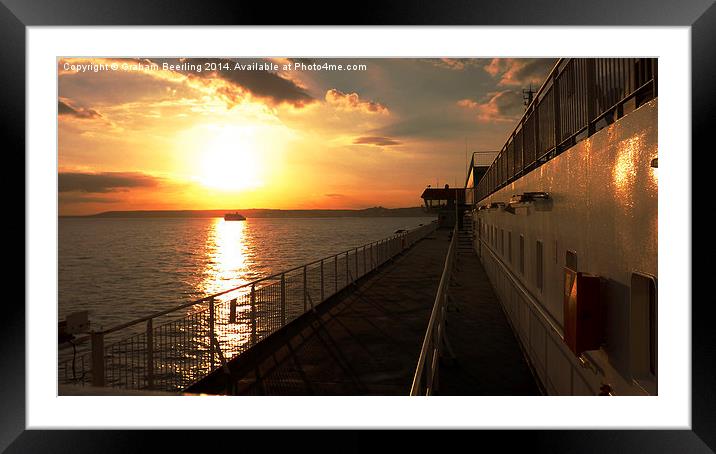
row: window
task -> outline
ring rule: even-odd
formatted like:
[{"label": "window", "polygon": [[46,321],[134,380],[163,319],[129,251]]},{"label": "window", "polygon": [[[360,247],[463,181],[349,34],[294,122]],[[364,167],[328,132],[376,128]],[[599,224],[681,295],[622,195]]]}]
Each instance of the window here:
[{"label": "window", "polygon": [[654,379],[657,374],[657,336],[658,308],[656,280],[653,276],[638,272],[632,274],[630,294],[630,340],[632,352],[632,374],[635,379]]},{"label": "window", "polygon": [[535,275],[536,285],[539,290],[543,292],[543,245],[541,241],[536,241],[535,260]]},{"label": "window", "polygon": [[525,254],[524,247],[524,236],[520,234],[519,253],[520,254],[519,261],[519,267],[520,273],[524,275],[524,258]]},{"label": "window", "polygon": [[574,271],[578,271],[577,264],[577,255],[575,251],[569,251],[569,249],[566,253],[565,262],[565,266],[570,269]]}]

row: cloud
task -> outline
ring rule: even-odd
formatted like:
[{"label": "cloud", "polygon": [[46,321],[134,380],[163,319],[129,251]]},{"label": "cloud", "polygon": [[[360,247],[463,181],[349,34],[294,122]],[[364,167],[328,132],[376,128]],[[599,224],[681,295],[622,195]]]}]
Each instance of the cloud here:
[{"label": "cloud", "polygon": [[373,136],[363,136],[355,139],[353,143],[363,145],[388,146],[392,146],[399,145],[401,142],[395,140],[387,137]]},{"label": "cloud", "polygon": [[[264,68],[251,67],[251,63],[262,65],[276,63],[276,59],[242,59],[238,60],[213,58],[205,59],[196,58],[176,59],[122,59],[100,58],[80,59],[63,59],[60,63],[60,80],[72,81],[78,75],[80,84],[93,77],[98,79],[98,83],[81,85],[79,89],[86,91],[98,88],[98,84],[117,79],[143,97],[150,97],[155,95],[154,89],[166,90],[166,83],[173,84],[172,89],[182,86],[191,90],[196,90],[205,95],[215,95],[228,104],[234,105],[250,97],[259,99],[272,106],[288,104],[298,108],[316,101],[304,88],[294,81]],[[116,63],[121,68],[128,65],[136,69],[106,73],[97,73],[81,70],[99,64],[111,65]],[[101,95],[114,99],[114,103],[123,102],[128,96],[122,91],[114,92],[110,91]],[[150,77],[161,84],[150,84],[138,75]],[[216,70],[207,70],[207,63]],[[172,66],[164,69],[164,63]],[[71,71],[64,68],[76,68]],[[237,63],[243,67],[236,68]]]},{"label": "cloud", "polygon": [[476,112],[478,121],[485,122],[493,122],[497,121],[512,122],[518,120],[524,112],[524,106],[522,97],[522,93],[514,90],[504,90],[502,91],[489,93],[485,99],[481,102],[476,101],[469,99],[463,99],[457,102],[458,106]]},{"label": "cloud", "polygon": [[[208,79],[217,78],[229,84],[222,87],[217,87],[217,93],[235,103],[243,99],[247,92],[252,96],[266,100],[273,105],[284,104],[289,104],[295,107],[302,107],[316,100],[302,87],[292,80],[282,77],[274,72],[260,69],[235,69],[236,61],[225,59],[186,59],[187,62],[197,65],[204,65],[208,63],[219,65],[222,69],[215,71],[205,72],[188,71],[184,72],[191,78]],[[256,61],[259,65],[268,63],[264,61]],[[246,62],[241,62],[242,66],[251,66]]]},{"label": "cloud", "polygon": [[62,204],[72,204],[95,203],[119,203],[123,200],[107,197],[95,196],[89,195],[85,193],[70,193],[66,192],[60,194],[60,200]]},{"label": "cloud", "polygon": [[372,101],[361,100],[359,95],[355,92],[351,93],[345,93],[336,89],[330,89],[326,92],[325,99],[327,103],[339,109],[344,110],[359,111],[367,113],[388,114],[389,112],[388,108],[384,105],[380,103]]},{"label": "cloud", "polygon": [[77,108],[72,107],[66,102],[62,100],[58,100],[58,114],[63,115],[70,116],[82,119],[96,119],[103,118],[101,114],[95,110],[91,109]]},{"label": "cloud", "polygon": [[309,58],[287,58],[288,61],[292,63],[302,63],[308,65],[310,65],[316,62],[316,60]]},{"label": "cloud", "polygon": [[494,78],[499,78],[498,85],[503,86],[515,86],[526,87],[531,85],[537,89],[544,81],[557,60],[548,58],[536,59],[504,59],[494,58],[488,64],[484,66],[484,70]]},{"label": "cloud", "polygon": [[62,172],[58,174],[58,189],[59,193],[68,192],[103,193],[125,190],[132,188],[143,187],[155,187],[159,185],[160,179],[146,174],[135,172],[114,172],[94,173]]},{"label": "cloud", "polygon": [[437,67],[447,69],[459,71],[471,66],[475,66],[483,61],[482,59],[466,58],[442,58],[438,59],[433,58],[429,59],[424,59],[422,60],[432,64]]}]

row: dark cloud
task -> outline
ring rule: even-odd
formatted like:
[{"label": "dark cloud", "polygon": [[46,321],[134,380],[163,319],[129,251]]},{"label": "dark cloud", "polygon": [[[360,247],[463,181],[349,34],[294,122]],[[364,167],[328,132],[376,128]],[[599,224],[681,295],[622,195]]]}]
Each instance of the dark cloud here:
[{"label": "dark cloud", "polygon": [[[197,65],[204,65],[208,63],[215,63],[221,65],[228,65],[229,69],[207,72],[198,72],[189,70],[181,72],[191,77],[208,78],[217,77],[241,89],[237,92],[223,90],[219,93],[229,98],[233,102],[237,102],[241,96],[241,90],[248,91],[254,96],[268,100],[274,104],[290,104],[296,107],[301,107],[316,101],[313,97],[293,81],[282,77],[273,72],[257,69],[253,70],[239,69],[234,69],[236,61],[227,59],[192,59],[182,60]],[[241,64],[248,66],[251,62],[242,59]],[[268,62],[257,59],[256,63],[265,64]]]},{"label": "dark cloud", "polygon": [[502,121],[512,122],[518,120],[523,113],[525,108],[522,93],[518,91],[509,89],[498,92],[489,93],[480,101],[476,101],[469,99],[464,99],[457,102],[460,107],[475,111],[479,121],[487,122]]},{"label": "dark cloud", "polygon": [[343,198],[347,197],[343,194],[335,193],[327,193],[329,194],[324,194],[325,197],[332,198]]},{"label": "dark cloud", "polygon": [[454,70],[463,70],[472,66],[484,65],[486,60],[473,58],[430,58],[428,59],[420,59],[420,61],[426,62],[440,68]]},{"label": "dark cloud", "polygon": [[494,58],[483,68],[492,76],[499,79],[498,85],[505,86],[519,86],[526,87],[530,85],[537,88],[543,83],[550,71],[555,65],[557,60],[552,58],[528,59],[512,59],[510,58],[502,59]]},{"label": "dark cloud", "polygon": [[517,69],[514,73],[514,79],[521,82],[522,85],[532,83],[535,85],[541,85],[544,81],[556,62],[556,59],[534,59],[525,63],[525,65]]},{"label": "dark cloud", "polygon": [[118,199],[107,197],[95,196],[89,195],[85,193],[69,193],[65,192],[60,194],[60,202],[64,204],[71,204],[94,203],[118,203],[123,201],[122,199]]},{"label": "dark cloud", "polygon": [[58,104],[58,115],[65,115],[83,119],[91,119],[102,118],[101,114],[95,110],[91,109],[78,108],[74,108],[65,102],[59,99]]},{"label": "dark cloud", "polygon": [[385,146],[392,146],[401,144],[397,141],[388,137],[372,136],[362,136],[364,137],[359,137],[354,140],[354,144],[368,145]]},{"label": "dark cloud", "polygon": [[58,189],[60,193],[67,192],[104,193],[140,187],[154,187],[161,183],[159,179],[145,174],[133,172],[115,172],[93,173],[64,172],[58,174]]},{"label": "dark cloud", "polygon": [[316,60],[309,58],[288,58],[286,59],[292,63],[302,63],[306,65],[310,65],[316,62]]}]

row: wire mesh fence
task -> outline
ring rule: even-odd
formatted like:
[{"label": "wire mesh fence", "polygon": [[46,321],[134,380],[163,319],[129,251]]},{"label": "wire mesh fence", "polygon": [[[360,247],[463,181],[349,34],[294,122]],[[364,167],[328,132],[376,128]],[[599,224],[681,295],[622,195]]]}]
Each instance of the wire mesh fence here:
[{"label": "wire mesh fence", "polygon": [[91,350],[60,361],[58,367],[58,380],[60,384],[74,384],[145,390],[180,391],[197,381],[325,300],[350,286],[359,278],[369,273],[436,229],[438,224],[435,222],[368,244],[171,309],[99,332],[91,333]]}]

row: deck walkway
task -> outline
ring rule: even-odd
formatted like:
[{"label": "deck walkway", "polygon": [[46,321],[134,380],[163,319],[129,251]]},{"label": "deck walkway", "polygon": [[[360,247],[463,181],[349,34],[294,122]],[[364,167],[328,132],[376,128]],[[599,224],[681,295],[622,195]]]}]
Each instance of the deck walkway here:
[{"label": "deck walkway", "polygon": [[[451,230],[438,230],[360,281],[356,287],[345,291],[317,306],[316,313],[305,314],[230,362],[224,372],[218,371],[185,391],[190,393],[276,395],[408,395],[447,253]],[[449,307],[447,333],[456,358],[443,364],[440,369],[440,395],[519,395],[540,394],[538,389],[479,260],[470,247],[464,243],[458,249],[458,262],[450,290],[452,301]]]},{"label": "deck walkway", "polygon": [[[449,230],[437,230],[371,275],[359,281],[357,287],[319,305],[316,314],[309,313],[293,322],[261,343],[254,352],[249,351],[229,364],[233,382],[239,385],[232,391],[237,394],[282,395],[408,395],[449,245]],[[209,377],[204,386],[189,387],[190,392],[220,392]]]},{"label": "deck walkway", "polygon": [[450,362],[445,361],[440,369],[440,395],[539,395],[540,391],[520,347],[489,281],[484,269],[475,252],[471,249],[459,249],[456,266],[450,288],[450,302],[448,309],[446,333],[455,355],[455,360]]}]

